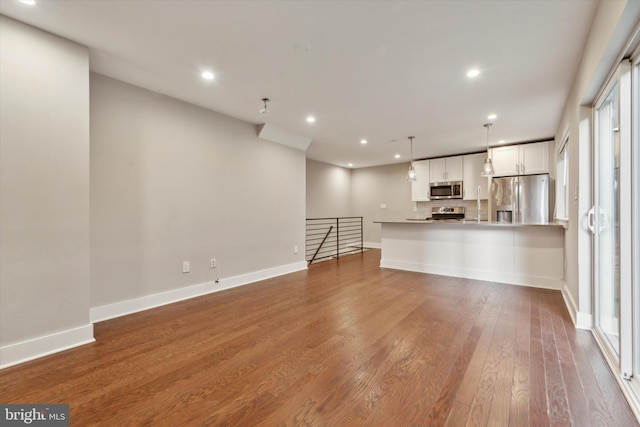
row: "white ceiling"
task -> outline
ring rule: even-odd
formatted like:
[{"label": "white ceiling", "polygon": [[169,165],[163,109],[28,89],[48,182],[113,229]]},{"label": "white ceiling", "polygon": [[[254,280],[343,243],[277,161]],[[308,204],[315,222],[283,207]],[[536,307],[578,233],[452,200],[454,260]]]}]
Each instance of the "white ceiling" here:
[{"label": "white ceiling", "polygon": [[[446,0],[411,1],[131,0],[39,0],[33,8],[14,0],[0,0],[0,13],[90,47],[91,70],[256,124],[266,123],[313,139],[306,157],[342,166],[352,163],[354,168],[408,161],[410,135],[414,135],[414,159],[479,151],[486,145],[485,123],[490,112],[498,115],[491,130],[491,145],[502,139],[508,142],[539,140],[554,136],[598,1],[594,0]],[[217,77],[211,83],[199,78],[202,69],[211,69]],[[269,115],[259,114],[263,97],[271,98]],[[477,66],[482,72],[474,81],[467,78],[466,71]],[[312,126],[304,120],[309,113],[318,119]],[[369,144],[359,144],[364,137]]]}]

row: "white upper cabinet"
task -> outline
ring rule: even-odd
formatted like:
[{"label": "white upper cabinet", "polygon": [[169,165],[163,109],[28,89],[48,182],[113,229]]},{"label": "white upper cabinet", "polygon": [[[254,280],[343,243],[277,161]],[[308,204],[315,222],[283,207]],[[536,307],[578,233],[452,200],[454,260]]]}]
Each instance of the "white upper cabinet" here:
[{"label": "white upper cabinet", "polygon": [[520,156],[521,160],[520,175],[547,173],[549,172],[549,142],[540,142],[542,143],[525,144],[520,146]]},{"label": "white upper cabinet", "polygon": [[513,146],[509,146],[494,148],[491,149],[491,157],[494,169],[494,176],[503,176],[518,175],[519,153],[519,146],[515,145]]},{"label": "white upper cabinet", "polygon": [[411,182],[412,188],[412,201],[416,202],[421,201],[429,201],[430,183],[430,160],[413,161],[414,169],[416,173],[416,181]]},{"label": "white upper cabinet", "polygon": [[435,183],[437,182],[458,181],[462,181],[462,166],[463,162],[462,160],[463,156],[454,156],[445,158],[431,159],[430,162],[430,181]]},{"label": "white upper cabinet", "polygon": [[541,142],[539,143],[534,143],[501,147],[493,148],[490,151],[495,173],[495,176],[526,175],[545,173],[549,173],[549,142]]},{"label": "white upper cabinet", "polygon": [[484,200],[488,199],[489,189],[489,178],[481,176],[486,155],[485,153],[481,153],[477,154],[472,154],[463,156],[463,200],[477,200],[478,194],[478,187],[480,187],[480,199]]}]

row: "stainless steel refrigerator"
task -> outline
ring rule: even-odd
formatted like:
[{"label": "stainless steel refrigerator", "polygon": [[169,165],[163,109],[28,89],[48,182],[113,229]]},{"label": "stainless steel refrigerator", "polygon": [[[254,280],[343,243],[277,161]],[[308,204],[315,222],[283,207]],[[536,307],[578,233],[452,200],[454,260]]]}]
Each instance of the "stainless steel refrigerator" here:
[{"label": "stainless steel refrigerator", "polygon": [[490,200],[489,198],[490,220],[493,222],[535,224],[548,223],[550,216],[550,178],[548,174],[530,175],[492,178]]}]

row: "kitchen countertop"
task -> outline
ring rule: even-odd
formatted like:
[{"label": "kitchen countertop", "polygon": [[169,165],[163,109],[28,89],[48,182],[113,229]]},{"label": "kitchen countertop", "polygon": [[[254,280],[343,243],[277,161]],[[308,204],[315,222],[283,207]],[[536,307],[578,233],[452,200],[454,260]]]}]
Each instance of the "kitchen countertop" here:
[{"label": "kitchen countertop", "polygon": [[401,219],[399,220],[375,220],[374,223],[378,223],[385,224],[383,223],[396,224],[430,224],[450,226],[453,225],[463,225],[501,227],[564,227],[563,224],[555,223],[552,222],[539,224],[513,223],[504,223],[485,221],[487,220],[478,222],[474,219],[466,219],[461,221],[439,220],[415,219]]}]

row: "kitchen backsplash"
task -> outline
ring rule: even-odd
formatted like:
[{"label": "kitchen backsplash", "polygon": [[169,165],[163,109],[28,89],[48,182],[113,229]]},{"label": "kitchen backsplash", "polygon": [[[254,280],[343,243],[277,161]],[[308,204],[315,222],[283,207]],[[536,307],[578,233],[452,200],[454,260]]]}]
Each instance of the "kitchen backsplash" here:
[{"label": "kitchen backsplash", "polygon": [[[431,216],[431,207],[454,206],[461,206],[465,207],[465,219],[477,219],[477,201],[473,200],[457,200],[443,200],[423,202],[416,202],[417,212],[412,213],[414,218],[426,218]],[[488,200],[481,200],[481,205],[480,214],[481,220],[487,220],[488,214]]]}]

